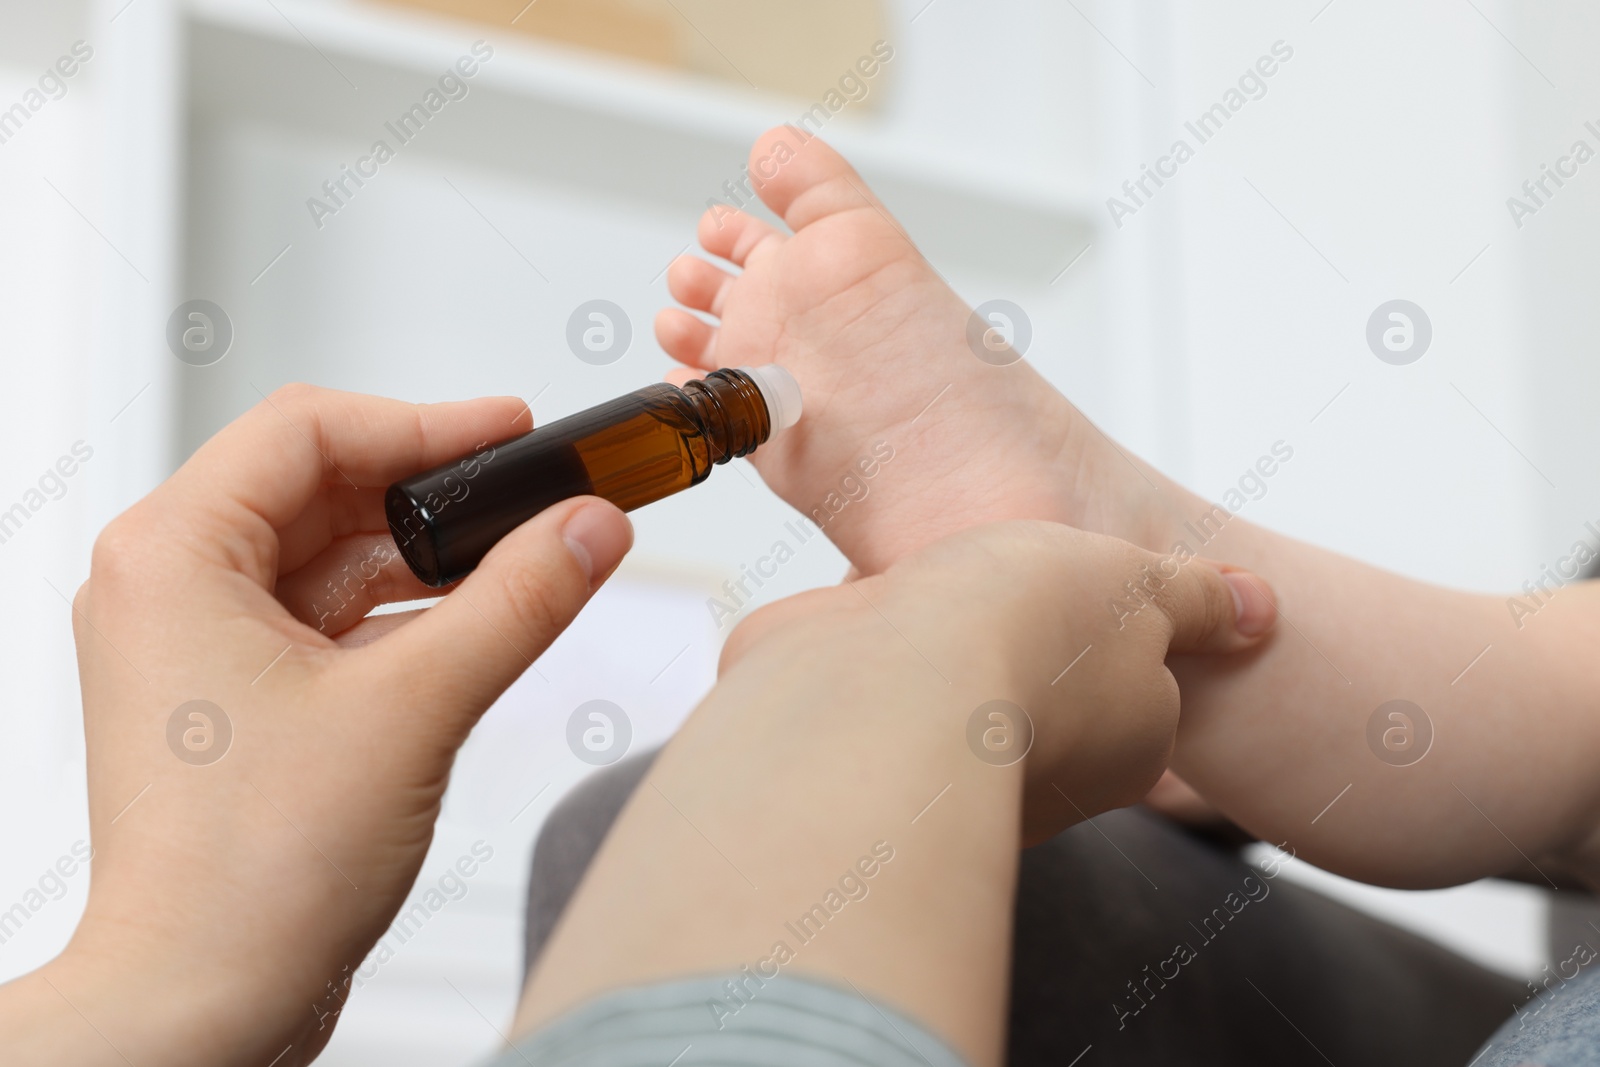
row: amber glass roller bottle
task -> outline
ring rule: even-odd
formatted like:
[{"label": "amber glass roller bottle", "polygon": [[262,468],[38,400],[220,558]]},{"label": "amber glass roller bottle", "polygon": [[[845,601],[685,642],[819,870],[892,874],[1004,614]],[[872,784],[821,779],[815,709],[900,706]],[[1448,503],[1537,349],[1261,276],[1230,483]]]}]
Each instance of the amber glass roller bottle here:
[{"label": "amber glass roller bottle", "polygon": [[529,518],[557,502],[579,495],[599,495],[625,510],[635,509],[705,481],[713,466],[748,454],[799,419],[802,401],[796,380],[780,366],[720,370],[680,388],[664,383],[649,386],[389,486],[385,501],[387,520],[401,554],[415,574],[431,587],[445,585],[466,576],[499,540]]}]

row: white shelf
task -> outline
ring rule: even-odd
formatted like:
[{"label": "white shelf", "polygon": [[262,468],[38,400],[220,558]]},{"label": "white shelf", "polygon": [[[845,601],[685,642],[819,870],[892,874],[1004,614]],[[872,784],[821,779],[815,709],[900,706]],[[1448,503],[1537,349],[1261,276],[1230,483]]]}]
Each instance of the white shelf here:
[{"label": "white shelf", "polygon": [[[278,0],[274,6],[243,0],[188,0],[188,11],[203,48],[196,48],[195,67],[206,90],[193,103],[201,115],[222,109],[287,123],[320,117],[324,122],[347,111],[358,98],[385,91],[402,74],[408,89],[446,69],[477,38],[491,39],[496,54],[474,80],[473,89],[537,111],[564,111],[646,137],[634,154],[635,165],[660,173],[643,162],[684,154],[667,148],[656,154],[656,143],[680,138],[686,145],[711,144],[743,153],[757,132],[796,119],[811,105],[803,99],[749,89],[551,44],[467,22],[361,3]],[[825,135],[889,194],[901,187],[916,187],[1005,233],[1007,217],[1025,216],[1051,229],[1088,231],[1098,226],[1103,209],[1094,191],[1068,179],[1049,186],[976,161],[967,153],[942,153],[897,132],[893,122],[845,113],[828,124]],[[259,72],[278,76],[253,87],[241,76]],[[257,61],[276,52],[278,61],[261,70]],[[1025,230],[1037,243],[1038,225]],[[206,77],[209,72],[227,73],[227,79]]]}]

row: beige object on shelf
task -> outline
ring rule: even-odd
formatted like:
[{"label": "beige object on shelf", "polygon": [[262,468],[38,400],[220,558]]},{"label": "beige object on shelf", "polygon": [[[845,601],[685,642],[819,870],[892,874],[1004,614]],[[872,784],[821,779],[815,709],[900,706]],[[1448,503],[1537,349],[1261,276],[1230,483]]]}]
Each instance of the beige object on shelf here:
[{"label": "beige object on shelf", "polygon": [[[560,42],[812,100],[820,99],[884,38],[886,21],[881,0],[535,0],[529,5],[526,0],[382,0],[396,6],[420,8]],[[878,94],[875,88],[855,105],[871,107]]]}]

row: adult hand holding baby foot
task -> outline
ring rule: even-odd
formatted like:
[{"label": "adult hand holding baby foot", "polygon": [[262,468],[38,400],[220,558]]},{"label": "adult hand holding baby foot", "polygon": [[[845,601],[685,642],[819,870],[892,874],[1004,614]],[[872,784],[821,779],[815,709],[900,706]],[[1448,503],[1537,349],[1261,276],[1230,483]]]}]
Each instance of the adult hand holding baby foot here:
[{"label": "adult hand holding baby foot", "polygon": [[[845,159],[820,139],[789,126],[763,134],[751,151],[751,172],[762,201],[793,231],[786,234],[748,213],[714,205],[699,221],[702,249],[742,269],[738,275],[697,257],[679,258],[668,271],[669,291],[687,308],[715,317],[715,326],[681,308],[664,309],[655,327],[664,350],[689,368],[679,378],[724,367],[779,362],[802,380],[808,414],[795,431],[751,459],[775,492],[819,525],[852,563],[852,574],[872,574],[947,534],[984,522],[1028,517],[1060,522],[1156,547],[1159,521],[1146,514],[1162,476],[1119,450],[1025,361],[998,367],[977,358],[967,341],[971,313]],[[877,476],[864,499],[846,491],[867,476]]]},{"label": "adult hand holding baby foot", "polygon": [[[1200,555],[1238,565],[1269,579],[1296,621],[1292,631],[1249,657],[1174,659],[1173,670],[1184,685],[1185,717],[1173,768],[1210,804],[1250,833],[1281,842],[1293,836],[1301,856],[1352,878],[1408,886],[1449,884],[1504,871],[1527,855],[1553,854],[1600,885],[1600,803],[1585,753],[1600,749],[1587,681],[1549,668],[1576,654],[1585,622],[1517,634],[1524,654],[1477,661],[1508,632],[1504,601],[1424,586],[1255,526],[1238,514],[1247,501],[1244,478],[1216,504],[1191,493],[1121,449],[1022,361],[1000,367],[978,358],[968,342],[969,312],[849,165],[821,140],[785,126],[761,136],[750,155],[757,193],[790,232],[716,205],[700,221],[701,245],[743,273],[688,258],[669,270],[670,291],[687,308],[716,318],[713,326],[680,308],[663,311],[657,335],[667,353],[693,369],[777,361],[792,371],[806,393],[807,419],[753,462],[779,496],[819,523],[860,574],[871,575],[946,535],[981,523],[1020,518],[1043,519],[1117,537],[1165,556]],[[1491,714],[1457,716],[1453,743],[1400,775],[1372,750],[1366,734],[1376,710],[1400,694],[1418,707],[1453,708],[1466,692],[1452,682],[1470,662],[1479,708],[1506,707],[1538,691],[1542,713],[1563,724],[1541,732],[1541,757],[1558,780],[1536,792],[1502,770],[1501,733],[1511,727]],[[1245,476],[1258,487],[1295,453],[1288,441],[1261,452]],[[1584,594],[1573,594],[1560,610],[1584,619]],[[1312,820],[1337,795],[1339,819]],[[878,470],[867,494],[858,485],[868,470]]]},{"label": "adult hand holding baby foot", "polygon": [[[725,648],[720,682],[662,753],[608,835],[538,964],[514,1029],[526,1033],[615,988],[644,988],[688,975],[735,975],[749,986],[708,1014],[699,1002],[673,1023],[673,1050],[693,1041],[708,1062],[800,1062],[747,1054],[753,1032],[729,1021],[748,1002],[771,1004],[778,973],[837,986],[850,1002],[886,1003],[929,1023],[973,1064],[1000,1063],[1017,844],[1036,843],[1085,818],[1136,800],[1163,770],[1178,722],[1178,692],[1164,661],[1175,650],[1224,658],[1257,646],[1275,623],[1275,604],[1259,581],[1195,560],[1159,571],[1145,606],[1122,617],[1086,609],[1161,567],[1163,560],[1123,542],[1048,522],[1009,522],[964,530],[854,584],[813,590],[762,608],[737,627]],[[860,842],[875,843],[894,868],[870,887],[872,905],[808,934],[777,920],[805,913],[815,886],[828,883]],[[986,709],[998,700],[1033,725],[1022,741],[998,753],[982,740]],[[951,1062],[927,1055],[914,1059],[857,1056],[848,1062]],[[827,1025],[814,1013],[806,1028]]]},{"label": "adult hand holding baby foot", "polygon": [[[729,636],[721,665],[725,676],[758,649],[772,655],[814,642],[815,634],[875,628],[878,638],[856,642],[855,648],[897,646],[929,681],[948,685],[964,715],[968,746],[979,760],[997,766],[1025,765],[1024,844],[1037,844],[1086,817],[1139,801],[1159,778],[1171,753],[1179,713],[1178,685],[1164,663],[1169,655],[1226,656],[1258,647],[1275,626],[1278,611],[1272,591],[1256,576],[1198,559],[1163,558],[1113,538],[1044,522],[1012,522],[974,528],[951,536],[896,563],[881,575],[801,594],[758,610]],[[1006,732],[994,748],[984,738],[991,728]],[[871,670],[886,671],[892,656],[872,660]],[[991,719],[982,710],[997,701],[1005,706]],[[1130,583],[1142,591],[1139,600],[1129,597]]]}]

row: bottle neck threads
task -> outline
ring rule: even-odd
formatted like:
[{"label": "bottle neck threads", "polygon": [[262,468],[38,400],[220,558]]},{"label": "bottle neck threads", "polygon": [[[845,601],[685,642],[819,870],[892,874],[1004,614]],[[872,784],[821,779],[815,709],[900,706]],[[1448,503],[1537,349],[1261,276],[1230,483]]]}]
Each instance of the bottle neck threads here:
[{"label": "bottle neck threads", "polygon": [[769,438],[772,428],[766,399],[751,377],[737,369],[722,369],[713,372],[705,378],[688,382],[682,388],[683,393],[705,426],[712,462],[718,464],[747,455]]}]

